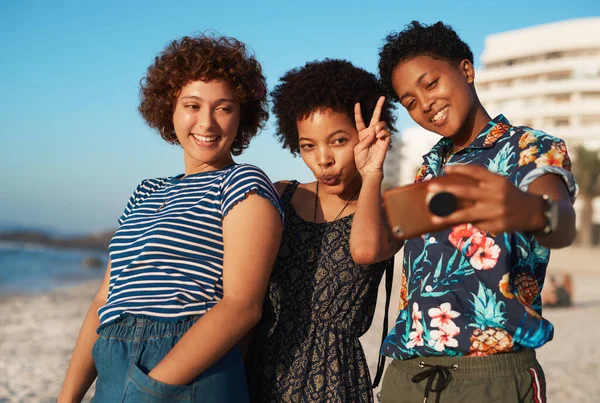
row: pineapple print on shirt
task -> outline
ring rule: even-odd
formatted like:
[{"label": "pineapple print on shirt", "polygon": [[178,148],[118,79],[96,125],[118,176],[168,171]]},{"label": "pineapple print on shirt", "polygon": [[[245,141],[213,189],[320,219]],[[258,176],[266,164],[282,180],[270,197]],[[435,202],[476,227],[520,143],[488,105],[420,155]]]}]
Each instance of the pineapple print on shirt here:
[{"label": "pineapple print on shirt", "polygon": [[[553,325],[542,317],[540,293],[543,287],[550,250],[538,244],[535,238],[522,233],[487,233],[470,224],[462,224],[449,229],[411,239],[405,242],[400,308],[396,323],[383,344],[382,353],[395,359],[404,359],[416,356],[490,355],[518,350],[522,348],[538,348],[551,339],[553,334]],[[444,158],[452,146],[450,139],[441,139],[423,159],[423,163],[415,181],[420,182],[443,174],[444,164],[465,163],[484,165],[491,171],[506,177],[524,191],[538,177],[547,174],[554,174],[562,177],[573,199],[576,191],[576,186],[570,170],[570,162],[564,142],[543,132],[524,127],[513,126],[501,114],[486,126],[470,146],[453,155],[444,163]]]}]

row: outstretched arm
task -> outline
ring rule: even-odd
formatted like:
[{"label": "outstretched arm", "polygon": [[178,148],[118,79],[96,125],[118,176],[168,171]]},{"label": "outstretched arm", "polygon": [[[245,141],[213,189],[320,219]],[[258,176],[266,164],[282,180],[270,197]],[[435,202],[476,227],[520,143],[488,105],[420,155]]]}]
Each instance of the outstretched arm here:
[{"label": "outstretched arm", "polygon": [[356,166],[362,177],[362,186],[353,220],[350,238],[350,248],[353,259],[357,264],[369,264],[389,259],[403,246],[392,238],[382,208],[381,187],[383,179],[383,165],[390,142],[391,135],[385,127],[385,122],[379,121],[385,99],[382,95],[378,101],[369,126],[367,127],[363,121],[359,102],[355,106],[355,117],[356,125],[359,136],[359,142],[354,150]]},{"label": "outstretched arm", "polygon": [[558,221],[557,228],[551,233],[547,235],[537,235],[536,238],[540,244],[549,248],[559,248],[569,246],[575,237],[575,214],[565,182],[559,176],[552,174],[546,174],[535,179],[531,184],[526,192],[519,189],[503,176],[491,172],[482,166],[458,164],[446,167],[446,173],[455,173],[473,178],[479,181],[479,187],[452,186],[436,189],[434,184],[429,187],[429,191],[437,191],[444,190],[475,202],[471,207],[461,210],[445,218],[434,217],[434,222],[452,225],[467,222],[471,223],[481,230],[489,232],[511,232],[515,231],[532,232],[542,229],[545,225],[544,209],[545,205],[541,195],[546,194],[558,205]]}]

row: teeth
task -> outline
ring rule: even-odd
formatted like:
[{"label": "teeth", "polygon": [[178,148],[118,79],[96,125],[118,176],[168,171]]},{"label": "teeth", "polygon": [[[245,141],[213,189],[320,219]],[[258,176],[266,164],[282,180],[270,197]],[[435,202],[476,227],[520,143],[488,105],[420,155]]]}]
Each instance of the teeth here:
[{"label": "teeth", "polygon": [[199,141],[206,142],[211,142],[216,141],[217,137],[218,136],[205,137],[207,136],[202,136],[194,134],[193,137]]},{"label": "teeth", "polygon": [[444,115],[445,111],[446,108],[443,108],[431,118],[431,122],[435,122],[440,119]]}]

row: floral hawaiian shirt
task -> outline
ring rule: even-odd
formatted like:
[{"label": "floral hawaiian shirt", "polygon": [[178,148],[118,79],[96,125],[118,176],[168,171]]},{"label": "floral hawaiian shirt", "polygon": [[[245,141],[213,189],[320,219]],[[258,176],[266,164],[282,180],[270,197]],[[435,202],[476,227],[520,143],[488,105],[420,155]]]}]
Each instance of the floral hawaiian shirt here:
[{"label": "floral hawaiian shirt", "polygon": [[[488,355],[513,351],[523,348],[538,348],[553,338],[553,325],[542,317],[541,294],[550,253],[548,249],[538,244],[534,237],[523,233],[485,233],[469,223],[408,240],[404,246],[403,272],[399,312],[395,325],[384,342],[382,349],[384,355],[397,359],[405,359],[418,356]],[[445,164],[463,163],[484,165],[491,171],[505,176],[523,191],[536,179],[544,174],[555,174],[563,178],[573,201],[577,188],[571,173],[570,161],[564,142],[541,131],[512,125],[500,114],[488,124],[469,147],[451,155],[452,141],[446,137],[439,141],[424,158],[424,162],[415,181],[420,182],[443,174]]]}]

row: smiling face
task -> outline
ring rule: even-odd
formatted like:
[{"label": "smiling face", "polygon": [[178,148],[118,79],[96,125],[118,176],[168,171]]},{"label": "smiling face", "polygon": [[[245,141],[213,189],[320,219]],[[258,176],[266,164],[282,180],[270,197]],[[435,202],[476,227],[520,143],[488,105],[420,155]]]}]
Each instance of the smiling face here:
[{"label": "smiling face", "polygon": [[232,88],[227,82],[220,80],[206,81],[192,81],[183,87],[177,99],[173,117],[173,123],[177,138],[184,151],[185,171],[186,175],[199,172],[220,169],[233,162],[230,151],[231,146],[237,134],[240,118],[240,103],[236,98]]},{"label": "smiling face", "polygon": [[[473,129],[467,124],[476,113],[479,104],[473,87],[474,75],[473,65],[466,58],[457,65],[449,61],[435,59],[428,56],[418,56],[398,64],[392,74],[392,85],[402,104],[408,111],[413,120],[425,129],[447,137],[471,137]],[[486,118],[483,124],[488,123]]]},{"label": "smiling face", "polygon": [[341,195],[351,191],[350,186],[356,183],[358,172],[354,160],[354,148],[358,142],[358,134],[354,123],[346,114],[327,110],[314,112],[307,118],[297,122],[297,126],[299,137],[300,155],[322,187],[329,194]]}]

